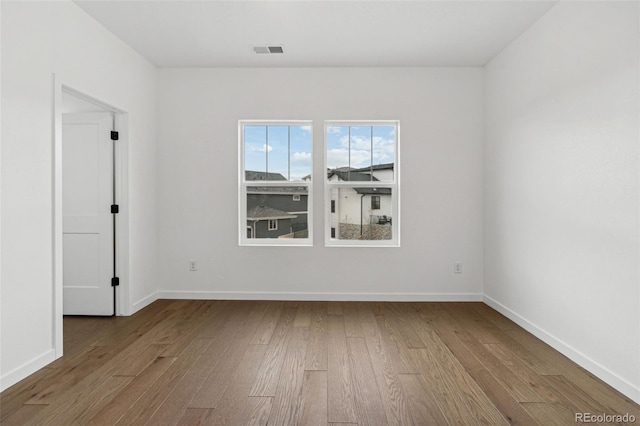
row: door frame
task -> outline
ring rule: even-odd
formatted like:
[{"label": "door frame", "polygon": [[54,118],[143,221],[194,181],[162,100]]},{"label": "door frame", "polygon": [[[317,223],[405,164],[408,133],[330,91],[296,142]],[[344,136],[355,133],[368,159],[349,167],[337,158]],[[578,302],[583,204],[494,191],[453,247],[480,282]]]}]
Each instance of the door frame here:
[{"label": "door frame", "polygon": [[129,213],[128,154],[129,150],[128,113],[123,110],[75,88],[53,74],[53,136],[52,157],[53,183],[52,188],[53,210],[52,226],[53,240],[53,296],[52,300],[53,326],[53,345],[56,359],[63,355],[63,222],[62,199],[62,94],[67,93],[104,109],[113,114],[116,128],[119,133],[119,138],[115,146],[115,189],[119,212],[116,216],[116,271],[119,278],[119,285],[116,291],[116,315],[131,315],[129,269]]}]

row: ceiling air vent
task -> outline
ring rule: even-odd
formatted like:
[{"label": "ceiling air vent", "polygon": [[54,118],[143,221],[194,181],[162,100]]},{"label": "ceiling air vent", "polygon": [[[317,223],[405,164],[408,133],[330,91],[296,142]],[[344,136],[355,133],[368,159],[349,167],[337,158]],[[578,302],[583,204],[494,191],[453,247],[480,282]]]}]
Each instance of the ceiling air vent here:
[{"label": "ceiling air vent", "polygon": [[277,46],[254,46],[253,49],[256,54],[280,54],[284,53],[283,51],[283,47],[279,45],[275,45]]}]

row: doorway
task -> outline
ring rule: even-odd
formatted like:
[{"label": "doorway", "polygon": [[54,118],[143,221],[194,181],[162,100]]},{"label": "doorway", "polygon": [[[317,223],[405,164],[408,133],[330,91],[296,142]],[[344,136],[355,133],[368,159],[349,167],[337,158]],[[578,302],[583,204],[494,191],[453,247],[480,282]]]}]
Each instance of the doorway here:
[{"label": "doorway", "polygon": [[56,358],[63,355],[63,315],[111,316],[128,314],[128,269],[127,158],[128,115],[122,110],[63,84],[54,77],[54,183],[53,187],[54,209],[53,231],[54,235],[54,337]]}]

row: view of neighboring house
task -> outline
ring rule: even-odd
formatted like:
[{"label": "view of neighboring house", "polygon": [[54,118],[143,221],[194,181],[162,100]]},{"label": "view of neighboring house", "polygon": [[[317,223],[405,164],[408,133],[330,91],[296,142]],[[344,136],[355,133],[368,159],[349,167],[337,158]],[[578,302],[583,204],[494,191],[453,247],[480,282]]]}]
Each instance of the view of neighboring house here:
[{"label": "view of neighboring house", "polygon": [[[308,238],[308,192],[306,187],[297,187],[249,186],[247,190],[247,238]],[[250,171],[244,171],[247,181],[267,180],[272,181],[286,181],[285,177],[278,173],[270,173]]]},{"label": "view of neighboring house", "polygon": [[332,188],[330,212],[331,216],[331,238],[376,240],[391,239],[392,207],[390,188],[357,187],[357,182],[393,181],[394,163],[389,163],[358,169],[341,168],[328,170],[327,175],[329,182],[343,181],[354,183],[354,187],[346,188]]},{"label": "view of neighboring house", "polygon": [[286,178],[280,173],[267,172],[255,171],[251,171],[247,170],[245,173],[245,181],[256,181],[260,180],[265,181],[286,181]]}]

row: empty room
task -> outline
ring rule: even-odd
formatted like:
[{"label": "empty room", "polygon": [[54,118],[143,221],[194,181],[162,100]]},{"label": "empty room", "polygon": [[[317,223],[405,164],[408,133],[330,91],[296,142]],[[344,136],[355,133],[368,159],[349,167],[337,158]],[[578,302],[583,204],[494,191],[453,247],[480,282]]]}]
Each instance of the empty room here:
[{"label": "empty room", "polygon": [[4,1],[0,1],[0,167],[0,424],[5,425],[476,425],[640,424],[640,1],[190,1]]}]

